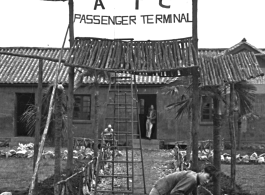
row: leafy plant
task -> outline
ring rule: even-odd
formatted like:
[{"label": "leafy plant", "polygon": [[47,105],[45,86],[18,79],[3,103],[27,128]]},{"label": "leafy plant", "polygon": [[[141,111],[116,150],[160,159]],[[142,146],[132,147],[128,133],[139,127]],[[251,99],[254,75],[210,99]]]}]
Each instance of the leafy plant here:
[{"label": "leafy plant", "polygon": [[[23,114],[20,119],[21,121],[26,123],[27,133],[29,136],[33,136],[35,132],[36,118],[37,109],[37,105],[30,105],[26,111]],[[49,104],[52,92],[53,85],[49,85],[44,91],[43,95],[42,102],[41,126],[40,133],[42,134],[44,130],[47,119],[49,108]],[[63,95],[63,122],[63,132],[66,132],[67,124],[67,97],[64,90]],[[54,115],[54,104],[52,114],[47,136],[50,138],[54,137],[53,136],[53,132],[55,116]]]}]

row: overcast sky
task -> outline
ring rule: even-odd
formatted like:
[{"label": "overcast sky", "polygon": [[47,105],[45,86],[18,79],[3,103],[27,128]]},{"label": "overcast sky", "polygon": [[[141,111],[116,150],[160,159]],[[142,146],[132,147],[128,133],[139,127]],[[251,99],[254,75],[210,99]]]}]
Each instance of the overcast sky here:
[{"label": "overcast sky", "polygon": [[[227,48],[233,46],[244,38],[251,44],[259,48],[265,48],[265,29],[264,25],[265,13],[265,0],[198,0],[198,26],[199,48]],[[0,22],[1,26],[0,35],[0,47],[24,46],[33,47],[62,47],[64,37],[68,24],[68,2],[47,2],[36,0],[0,0]],[[183,24],[169,25],[170,30],[166,29],[166,26],[160,26],[153,23],[147,27],[151,29],[153,33],[147,33],[143,39],[155,39],[151,36],[161,35],[162,37],[166,34],[167,38],[180,38],[173,36],[177,36],[181,29],[190,29],[190,23]],[[149,29],[144,29],[147,25],[137,28],[133,25],[126,26],[135,34],[143,34]],[[76,7],[75,11],[81,14],[79,1],[86,1],[93,5],[95,4],[95,0],[74,0]],[[169,13],[186,13],[184,7],[180,10],[175,9],[172,11],[175,5],[171,4],[171,9]],[[123,15],[133,15],[135,10],[130,10],[124,4]],[[156,4],[151,6],[146,14],[155,14],[156,10],[155,6],[158,6],[158,0]],[[180,1],[185,2],[190,0],[163,0],[164,5],[169,5],[170,3]],[[119,34],[122,34],[120,29],[124,27],[118,27],[114,30],[116,39]],[[108,4],[112,0],[102,0],[107,10]],[[100,27],[97,34],[101,37],[106,30],[101,30]],[[144,7],[144,2],[149,0],[140,0],[140,7]],[[122,2],[132,2],[134,7],[134,0],[122,0]],[[130,38],[129,34],[123,33],[123,37]],[[74,34],[84,36],[78,32],[78,27]],[[86,14],[94,14],[96,13],[88,10]],[[87,36],[96,36],[91,31]],[[189,37],[192,33],[188,30],[187,34]],[[105,13],[96,12],[100,15],[106,14]],[[70,45],[67,40],[66,46]],[[157,14],[161,13],[158,9]],[[113,34],[111,30],[109,34]],[[98,10],[101,10],[99,5]],[[104,25],[97,25],[98,27]]]}]

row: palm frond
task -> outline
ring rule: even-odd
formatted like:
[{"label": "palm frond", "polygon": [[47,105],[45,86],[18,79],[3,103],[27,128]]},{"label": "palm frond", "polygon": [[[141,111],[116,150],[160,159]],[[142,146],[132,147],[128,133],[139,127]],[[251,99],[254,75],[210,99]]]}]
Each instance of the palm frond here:
[{"label": "palm frond", "polygon": [[[27,133],[28,135],[33,136],[35,131],[36,119],[37,106],[35,105],[30,105],[27,110],[23,113],[21,118],[20,119],[21,121],[26,123]],[[49,85],[44,91],[43,97],[42,100],[42,107],[41,122],[41,126],[40,133],[42,134],[46,124],[49,108],[49,104],[51,97],[53,85]],[[67,124],[66,126],[67,120],[67,97],[65,91],[63,91],[63,97],[62,95],[63,101],[62,99],[63,105],[63,131],[66,131]],[[52,131],[54,120],[54,113],[52,110],[52,115],[50,125],[48,131],[48,136],[52,137]]]},{"label": "palm frond", "polygon": [[245,81],[241,81],[243,82],[236,83],[235,86],[235,91],[239,100],[240,106],[239,104],[240,110],[240,115],[244,115],[249,113],[253,111],[253,104],[255,101],[255,95],[256,87],[253,85]]},{"label": "palm frond", "polygon": [[178,119],[179,119],[185,115],[185,114],[189,114],[191,107],[192,100],[191,99],[187,99],[185,100],[184,100],[180,102],[179,103],[179,109],[177,110],[175,118]]},{"label": "palm frond", "polygon": [[162,92],[163,90],[162,94],[165,95],[169,95],[174,96],[179,95],[179,87],[177,86],[165,86],[163,87],[162,88]]}]

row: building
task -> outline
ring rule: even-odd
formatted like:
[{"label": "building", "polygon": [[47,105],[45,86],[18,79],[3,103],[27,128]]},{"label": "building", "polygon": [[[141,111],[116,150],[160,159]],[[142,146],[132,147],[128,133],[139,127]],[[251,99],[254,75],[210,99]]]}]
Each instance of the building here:
[{"label": "building", "polygon": [[[0,116],[0,136],[2,139],[17,140],[26,140],[27,134],[25,123],[21,122],[20,118],[30,104],[35,104],[38,79],[38,60],[29,58],[5,55],[0,55],[0,90],[1,98],[0,105],[1,109]],[[149,76],[137,76],[138,90],[138,97],[141,103],[141,107],[139,117],[143,138],[145,135],[145,118],[149,107],[152,103],[157,111],[157,119],[152,139],[160,141],[170,142],[174,141],[187,140],[188,136],[188,129],[189,121],[185,117],[176,121],[174,111],[169,111],[164,108],[169,104],[176,100],[171,96],[163,95],[163,86],[166,86],[169,78],[165,77]],[[94,93],[93,88],[88,88],[87,84],[93,84],[93,78],[87,77],[83,80],[85,84],[75,91],[74,132],[74,137],[93,137],[92,129],[93,127],[94,99],[93,97]],[[265,82],[264,77],[251,80],[251,82],[257,86],[257,92],[255,106],[255,111],[261,117],[253,122],[244,123],[242,134],[242,142],[265,143],[264,138],[265,134],[262,128],[265,118],[264,102],[265,90]],[[234,54],[244,51],[251,51],[255,53],[258,61],[262,70],[265,71],[265,50],[256,48],[244,39],[234,46],[228,49],[199,49],[199,55],[213,55]],[[211,100],[202,97],[204,108],[201,115],[199,133],[199,140],[212,139],[212,131],[213,127],[212,120],[212,111]],[[59,48],[0,48],[0,51],[6,51],[19,53],[20,52],[27,55],[39,55],[52,58],[58,58],[60,50]],[[105,110],[103,105],[106,101],[108,85],[103,79],[100,84],[99,93],[99,105],[101,105],[99,109],[99,129],[104,130],[103,123]],[[45,61],[43,69],[43,86],[46,87],[52,82],[55,75],[55,62]],[[67,91],[67,82],[68,78],[67,67],[63,66],[60,69],[59,82],[63,84]],[[225,126],[222,132],[225,140],[229,140],[229,132]],[[64,49],[64,57],[68,55],[69,49]],[[76,68],[76,78],[80,73]]]}]

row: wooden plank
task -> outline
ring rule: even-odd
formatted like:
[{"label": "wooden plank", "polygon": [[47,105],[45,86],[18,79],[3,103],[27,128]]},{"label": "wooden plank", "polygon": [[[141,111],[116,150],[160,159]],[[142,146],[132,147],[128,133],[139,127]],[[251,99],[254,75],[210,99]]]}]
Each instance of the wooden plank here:
[{"label": "wooden plank", "polygon": [[157,58],[156,53],[156,51],[155,42],[151,42],[152,52],[151,51],[152,55],[152,61],[153,69],[156,70],[158,69],[157,65],[156,56]]},{"label": "wooden plank", "polygon": [[82,65],[83,64],[84,65],[88,65],[88,60],[91,54],[90,51],[93,45],[93,40],[87,40],[87,45],[86,50],[84,54],[85,55],[83,61]]},{"label": "wooden plank", "polygon": [[112,42],[111,41],[107,41],[105,47],[106,47],[102,55],[102,57],[103,55],[102,60],[100,64],[99,68],[104,69],[106,64],[107,58],[111,48]]},{"label": "wooden plank", "polygon": [[183,67],[187,67],[186,55],[183,41],[180,41],[179,43],[181,46],[181,52],[183,64]]},{"label": "wooden plank", "polygon": [[192,46],[191,39],[189,39],[188,46],[189,56],[190,62],[190,66],[193,66],[194,65],[194,61],[192,52],[192,48],[191,44]]},{"label": "wooden plank", "polygon": [[181,49],[178,42],[175,42],[175,45],[177,50],[177,54],[179,62],[180,67],[185,67],[183,65],[183,61],[181,53]]},{"label": "wooden plank", "polygon": [[131,42],[130,41],[128,45],[129,49],[129,53],[128,58],[130,64],[130,68],[131,70],[135,70],[135,66],[133,58],[133,43]]},{"label": "wooden plank", "polygon": [[114,46],[114,42],[111,42],[110,48],[109,49],[108,56],[106,62],[106,66],[105,67],[106,69],[110,68],[110,63],[112,51]]},{"label": "wooden plank", "polygon": [[99,46],[96,58],[95,57],[95,62],[93,63],[93,67],[100,68],[99,63],[100,65],[100,61],[102,58],[102,54],[105,48],[106,42],[106,40],[102,40]]},{"label": "wooden plank", "polygon": [[174,41],[172,41],[172,52],[174,60],[175,65],[175,69],[176,68],[180,67],[177,55],[177,49]]},{"label": "wooden plank", "polygon": [[91,55],[89,57],[89,61],[88,66],[91,67],[92,67],[92,65],[96,55],[98,44],[99,44],[98,41],[96,41],[91,49]]},{"label": "wooden plank", "polygon": [[185,62],[186,60],[186,67],[189,67],[190,65],[189,52],[188,43],[186,40],[184,43],[185,50],[184,48],[185,56],[185,60],[186,58]]},{"label": "wooden plank", "polygon": [[172,42],[168,42],[168,46],[169,56],[170,64],[170,68],[172,68],[172,69],[176,67],[174,59],[172,49],[173,51],[173,47]]},{"label": "wooden plank", "polygon": [[161,68],[160,64],[161,62],[159,51],[158,44],[158,42],[155,42],[155,47],[154,45],[155,49],[155,54],[156,66],[157,70],[160,70]]},{"label": "wooden plank", "polygon": [[150,56],[149,52],[149,48],[147,44],[145,43],[142,45],[144,46],[144,50],[146,55],[146,67],[143,69],[148,70],[148,67],[150,67],[150,58],[149,54]]}]

